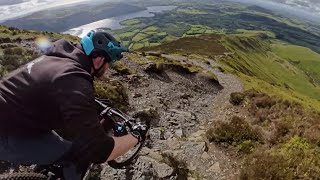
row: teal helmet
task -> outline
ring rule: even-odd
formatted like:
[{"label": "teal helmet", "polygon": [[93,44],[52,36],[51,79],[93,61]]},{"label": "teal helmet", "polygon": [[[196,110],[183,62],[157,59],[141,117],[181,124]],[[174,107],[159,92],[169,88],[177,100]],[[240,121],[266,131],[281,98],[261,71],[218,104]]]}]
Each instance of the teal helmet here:
[{"label": "teal helmet", "polygon": [[82,38],[81,42],[80,42],[83,48],[86,55],[90,56],[92,52],[97,51],[101,52],[105,57],[109,58],[110,61],[113,62],[120,60],[123,56],[122,53],[124,52],[128,52],[128,48],[125,47],[120,44],[113,36],[106,32],[102,30],[92,30],[86,35]]}]

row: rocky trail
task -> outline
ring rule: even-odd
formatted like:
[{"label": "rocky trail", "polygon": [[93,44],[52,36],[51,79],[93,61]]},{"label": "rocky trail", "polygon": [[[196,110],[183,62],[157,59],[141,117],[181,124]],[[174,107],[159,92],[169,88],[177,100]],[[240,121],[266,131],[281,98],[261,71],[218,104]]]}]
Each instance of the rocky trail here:
[{"label": "rocky trail", "polygon": [[230,179],[237,179],[239,172],[240,165],[236,156],[217,146],[208,142],[205,136],[206,130],[213,125],[215,121],[222,121],[230,117],[230,114],[239,113],[239,111],[229,104],[230,93],[235,92],[242,91],[242,85],[240,81],[232,75],[223,73],[217,68],[211,68],[220,66],[215,61],[210,59],[202,60],[183,56],[161,55],[164,58],[198,66],[216,75],[220,84],[210,81],[204,77],[192,74],[188,74],[169,68],[159,72],[151,72],[146,70],[150,64],[141,66],[127,59],[123,60],[130,69],[134,69],[137,73],[134,75],[115,75],[128,89],[130,105],[133,111],[141,111],[150,112],[155,115],[152,120],[151,139],[147,146],[142,150],[141,154],[136,163],[126,170],[115,170],[104,164],[101,174],[102,179],[128,179],[137,180],[143,179],[148,180],[155,179],[186,179],[190,180],[203,179],[211,180]]}]

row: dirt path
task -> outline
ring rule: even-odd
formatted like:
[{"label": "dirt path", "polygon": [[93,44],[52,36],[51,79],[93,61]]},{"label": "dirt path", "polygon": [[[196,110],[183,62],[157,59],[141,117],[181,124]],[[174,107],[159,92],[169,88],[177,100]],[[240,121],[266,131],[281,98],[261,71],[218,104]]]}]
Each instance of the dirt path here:
[{"label": "dirt path", "polygon": [[[119,78],[128,88],[130,103],[135,110],[156,111],[159,117],[153,120],[153,126],[151,130],[151,141],[148,148],[144,148],[142,155],[131,169],[127,170],[114,170],[106,166],[102,173],[103,179],[206,179],[210,180],[219,179],[234,179],[238,173],[238,167],[237,160],[226,152],[220,149],[213,144],[209,144],[205,138],[205,133],[209,126],[207,126],[215,121],[222,120],[228,117],[228,114],[231,110],[228,100],[231,92],[242,91],[242,85],[234,76],[223,73],[216,69],[212,69],[212,66],[219,66],[212,60],[207,60],[209,64],[202,60],[192,59],[180,56],[175,56],[163,55],[164,58],[175,60],[196,65],[215,74],[224,88],[223,89],[215,84],[195,75],[186,74],[171,70],[167,70],[161,73],[146,73],[142,67],[130,61],[125,61],[128,66],[135,69],[138,75],[132,79],[132,77],[119,76]],[[171,158],[170,163],[167,157]]]},{"label": "dirt path", "polygon": [[[230,117],[230,114],[237,113],[237,110],[230,105],[229,100],[230,94],[233,92],[239,92],[243,91],[243,86],[240,80],[234,76],[230,74],[223,73],[217,68],[213,69],[212,67],[220,67],[214,60],[210,59],[206,59],[206,62],[202,60],[189,58],[180,56],[164,55],[164,57],[168,58],[186,62],[190,62],[195,65],[199,66],[206,70],[215,74],[223,88],[214,98],[212,101],[213,107],[211,110],[210,118],[204,121],[202,125],[208,128],[212,124],[217,121],[221,121],[225,120]],[[222,149],[215,145],[210,143],[208,146],[208,155],[211,156],[211,160],[216,163],[208,169],[212,168],[214,175],[209,177],[208,179],[236,179],[239,172],[239,165],[236,159],[230,154],[226,152]]]}]

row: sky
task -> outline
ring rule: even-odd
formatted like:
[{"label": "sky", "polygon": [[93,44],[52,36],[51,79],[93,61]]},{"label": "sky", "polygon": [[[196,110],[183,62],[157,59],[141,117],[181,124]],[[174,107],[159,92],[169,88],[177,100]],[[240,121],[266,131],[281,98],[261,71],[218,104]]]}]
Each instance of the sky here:
[{"label": "sky", "polygon": [[[5,20],[17,17],[41,10],[54,7],[76,3],[88,1],[90,0],[20,0],[24,2],[16,4],[0,6],[0,22],[4,21]],[[7,0],[0,0],[0,4],[5,3],[5,1],[9,1]]]},{"label": "sky", "polygon": [[315,23],[320,23],[320,0],[230,0],[233,1],[240,2],[248,4],[257,5],[264,8],[275,11],[285,16],[295,16],[309,21]]},{"label": "sky", "polygon": [[270,0],[272,1],[280,3],[283,3],[291,6],[300,8],[310,12],[316,13],[316,14],[320,15],[320,0]]}]

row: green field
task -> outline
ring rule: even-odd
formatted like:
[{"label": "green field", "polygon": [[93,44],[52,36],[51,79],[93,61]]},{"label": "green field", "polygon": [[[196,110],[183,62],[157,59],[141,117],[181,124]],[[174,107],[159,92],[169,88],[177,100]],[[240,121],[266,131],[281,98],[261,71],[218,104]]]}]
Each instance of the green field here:
[{"label": "green field", "polygon": [[[291,44],[307,47],[318,53],[320,52],[320,28],[299,20],[282,17],[262,8],[255,6],[249,6],[224,2],[207,3],[203,2],[198,4],[179,3],[178,7],[174,10],[162,13],[158,13],[153,17],[132,19],[121,22],[125,27],[119,30],[113,32],[119,36],[121,41],[131,41],[128,43],[132,47],[141,47],[142,42],[146,48],[149,45],[159,44],[182,37],[187,37],[213,33],[220,34],[248,34],[254,32],[258,32],[267,33],[268,37],[276,38]],[[141,45],[133,46],[137,43]],[[163,33],[167,33],[165,37]]]},{"label": "green field", "polygon": [[119,24],[126,26],[128,26],[138,24],[140,23],[140,20],[136,19],[130,19],[128,20],[123,21]]}]

